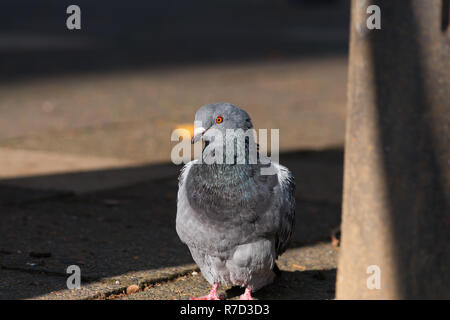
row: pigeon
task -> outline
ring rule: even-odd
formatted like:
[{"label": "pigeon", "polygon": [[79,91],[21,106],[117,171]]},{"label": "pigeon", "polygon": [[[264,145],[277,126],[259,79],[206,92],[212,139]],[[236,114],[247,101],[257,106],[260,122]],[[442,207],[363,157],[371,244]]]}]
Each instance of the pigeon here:
[{"label": "pigeon", "polygon": [[[225,136],[231,132],[247,132],[254,128],[247,112],[229,103],[206,104],[198,110],[195,115],[193,143],[203,140],[205,145],[201,158],[190,161],[182,168],[179,178],[179,186],[177,198],[176,230],[180,239],[189,249],[193,259],[199,267],[203,276],[213,286],[206,296],[190,299],[197,300],[213,300],[224,299],[217,292],[219,285],[230,286],[240,286],[246,289],[239,299],[251,301],[253,292],[273,282],[275,275],[279,270],[274,261],[287,249],[294,228],[295,208],[295,181],[290,171],[285,167],[257,154],[256,161],[250,161],[251,144],[255,143],[253,135],[247,135],[242,139],[233,139],[232,148],[227,148],[226,139],[217,137],[221,135]],[[273,170],[268,175],[260,169],[272,166]],[[211,158],[224,161],[208,162]],[[221,155],[216,150],[227,149]],[[244,161],[236,155],[244,154]]]}]

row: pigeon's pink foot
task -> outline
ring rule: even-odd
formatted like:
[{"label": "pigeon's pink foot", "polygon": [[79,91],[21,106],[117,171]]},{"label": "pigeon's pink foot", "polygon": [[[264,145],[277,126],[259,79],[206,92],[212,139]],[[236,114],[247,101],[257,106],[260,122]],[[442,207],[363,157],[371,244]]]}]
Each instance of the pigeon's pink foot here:
[{"label": "pigeon's pink foot", "polygon": [[251,289],[247,286],[245,290],[244,295],[243,293],[240,297],[240,300],[253,300],[252,296],[251,295]]},{"label": "pigeon's pink foot", "polygon": [[190,300],[221,300],[222,296],[221,298],[217,293],[217,290],[219,285],[218,283],[214,283],[208,295],[200,297],[191,297]]}]

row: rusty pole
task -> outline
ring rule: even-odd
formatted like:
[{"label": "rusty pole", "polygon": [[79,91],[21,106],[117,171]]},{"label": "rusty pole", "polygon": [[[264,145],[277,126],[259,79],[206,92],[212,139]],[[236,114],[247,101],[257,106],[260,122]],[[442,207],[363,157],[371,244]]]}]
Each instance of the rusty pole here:
[{"label": "rusty pole", "polygon": [[[448,202],[450,198],[449,169],[450,161],[448,128],[450,121],[450,33],[448,25],[449,0],[404,0],[386,1],[352,0],[347,126],[345,156],[342,232],[342,243],[339,257],[336,295],[337,299],[385,299],[450,298],[450,213]],[[381,29],[369,29],[366,22],[370,15],[366,9],[371,5],[378,5],[381,15]]]}]

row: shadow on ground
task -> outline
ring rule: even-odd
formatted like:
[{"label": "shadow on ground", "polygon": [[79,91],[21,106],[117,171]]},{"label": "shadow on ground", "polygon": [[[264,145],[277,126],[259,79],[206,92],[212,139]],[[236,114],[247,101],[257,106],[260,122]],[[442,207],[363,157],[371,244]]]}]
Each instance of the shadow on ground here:
[{"label": "shadow on ground", "polygon": [[[267,300],[290,300],[313,299],[333,299],[335,294],[336,269],[331,269],[329,270],[297,271],[283,271],[280,277],[275,280],[274,283],[258,291],[253,295],[256,299]],[[234,298],[239,297],[243,292],[243,288],[235,287],[226,292],[227,298]]]},{"label": "shadow on ground", "polygon": [[[54,192],[15,187],[7,184],[20,183],[21,179],[1,181],[0,212],[2,222],[0,226],[0,263],[2,275],[0,282],[0,299],[30,298],[65,288],[67,266],[75,264],[81,267],[83,282],[115,277],[120,281],[127,277],[132,280],[133,273],[144,271],[151,273],[153,278],[164,277],[162,270],[192,263],[188,249],[178,239],[175,229],[177,175],[179,168],[171,164],[155,165],[154,170],[161,170],[166,166],[172,174],[166,177],[109,190],[81,195]],[[291,169],[297,181],[297,204],[296,229],[290,247],[297,247],[329,239],[331,229],[340,224],[340,200],[342,180],[342,163],[343,153],[340,148],[322,151],[301,151],[281,154],[280,162]],[[55,176],[31,177],[45,184],[45,179],[55,179]],[[59,175],[70,183],[70,177],[77,173]],[[81,174],[98,176],[100,171]],[[148,165],[141,170],[150,170],[152,166]],[[120,170],[136,170],[140,168],[116,169]],[[291,275],[287,274],[286,281],[290,281]],[[16,202],[9,201],[12,194]],[[90,177],[87,183],[94,183]]]}]

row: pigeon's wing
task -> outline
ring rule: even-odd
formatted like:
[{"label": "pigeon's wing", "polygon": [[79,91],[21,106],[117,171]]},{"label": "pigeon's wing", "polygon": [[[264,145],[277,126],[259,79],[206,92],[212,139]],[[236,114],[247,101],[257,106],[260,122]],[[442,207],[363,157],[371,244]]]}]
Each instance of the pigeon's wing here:
[{"label": "pigeon's wing", "polygon": [[185,166],[181,169],[180,174],[178,178],[179,182],[179,190],[184,184],[187,176],[188,176],[190,168],[195,164],[199,162],[198,161],[196,158],[195,160],[193,160],[184,165]]},{"label": "pigeon's wing", "polygon": [[275,240],[275,248],[277,256],[282,254],[286,249],[288,245],[294,229],[295,219],[295,181],[290,171],[285,167],[277,163],[273,163],[273,164],[277,171],[278,181],[280,189],[279,198],[280,196],[279,219],[279,225]]},{"label": "pigeon's wing", "polygon": [[177,209],[176,226],[177,232],[180,238],[183,243],[187,244],[187,241],[185,233],[182,227],[190,217],[189,211],[191,210],[189,203],[187,199],[185,189],[186,181],[189,171],[194,164],[198,162],[197,159],[187,163],[181,170],[179,177],[179,186],[177,198]]}]

